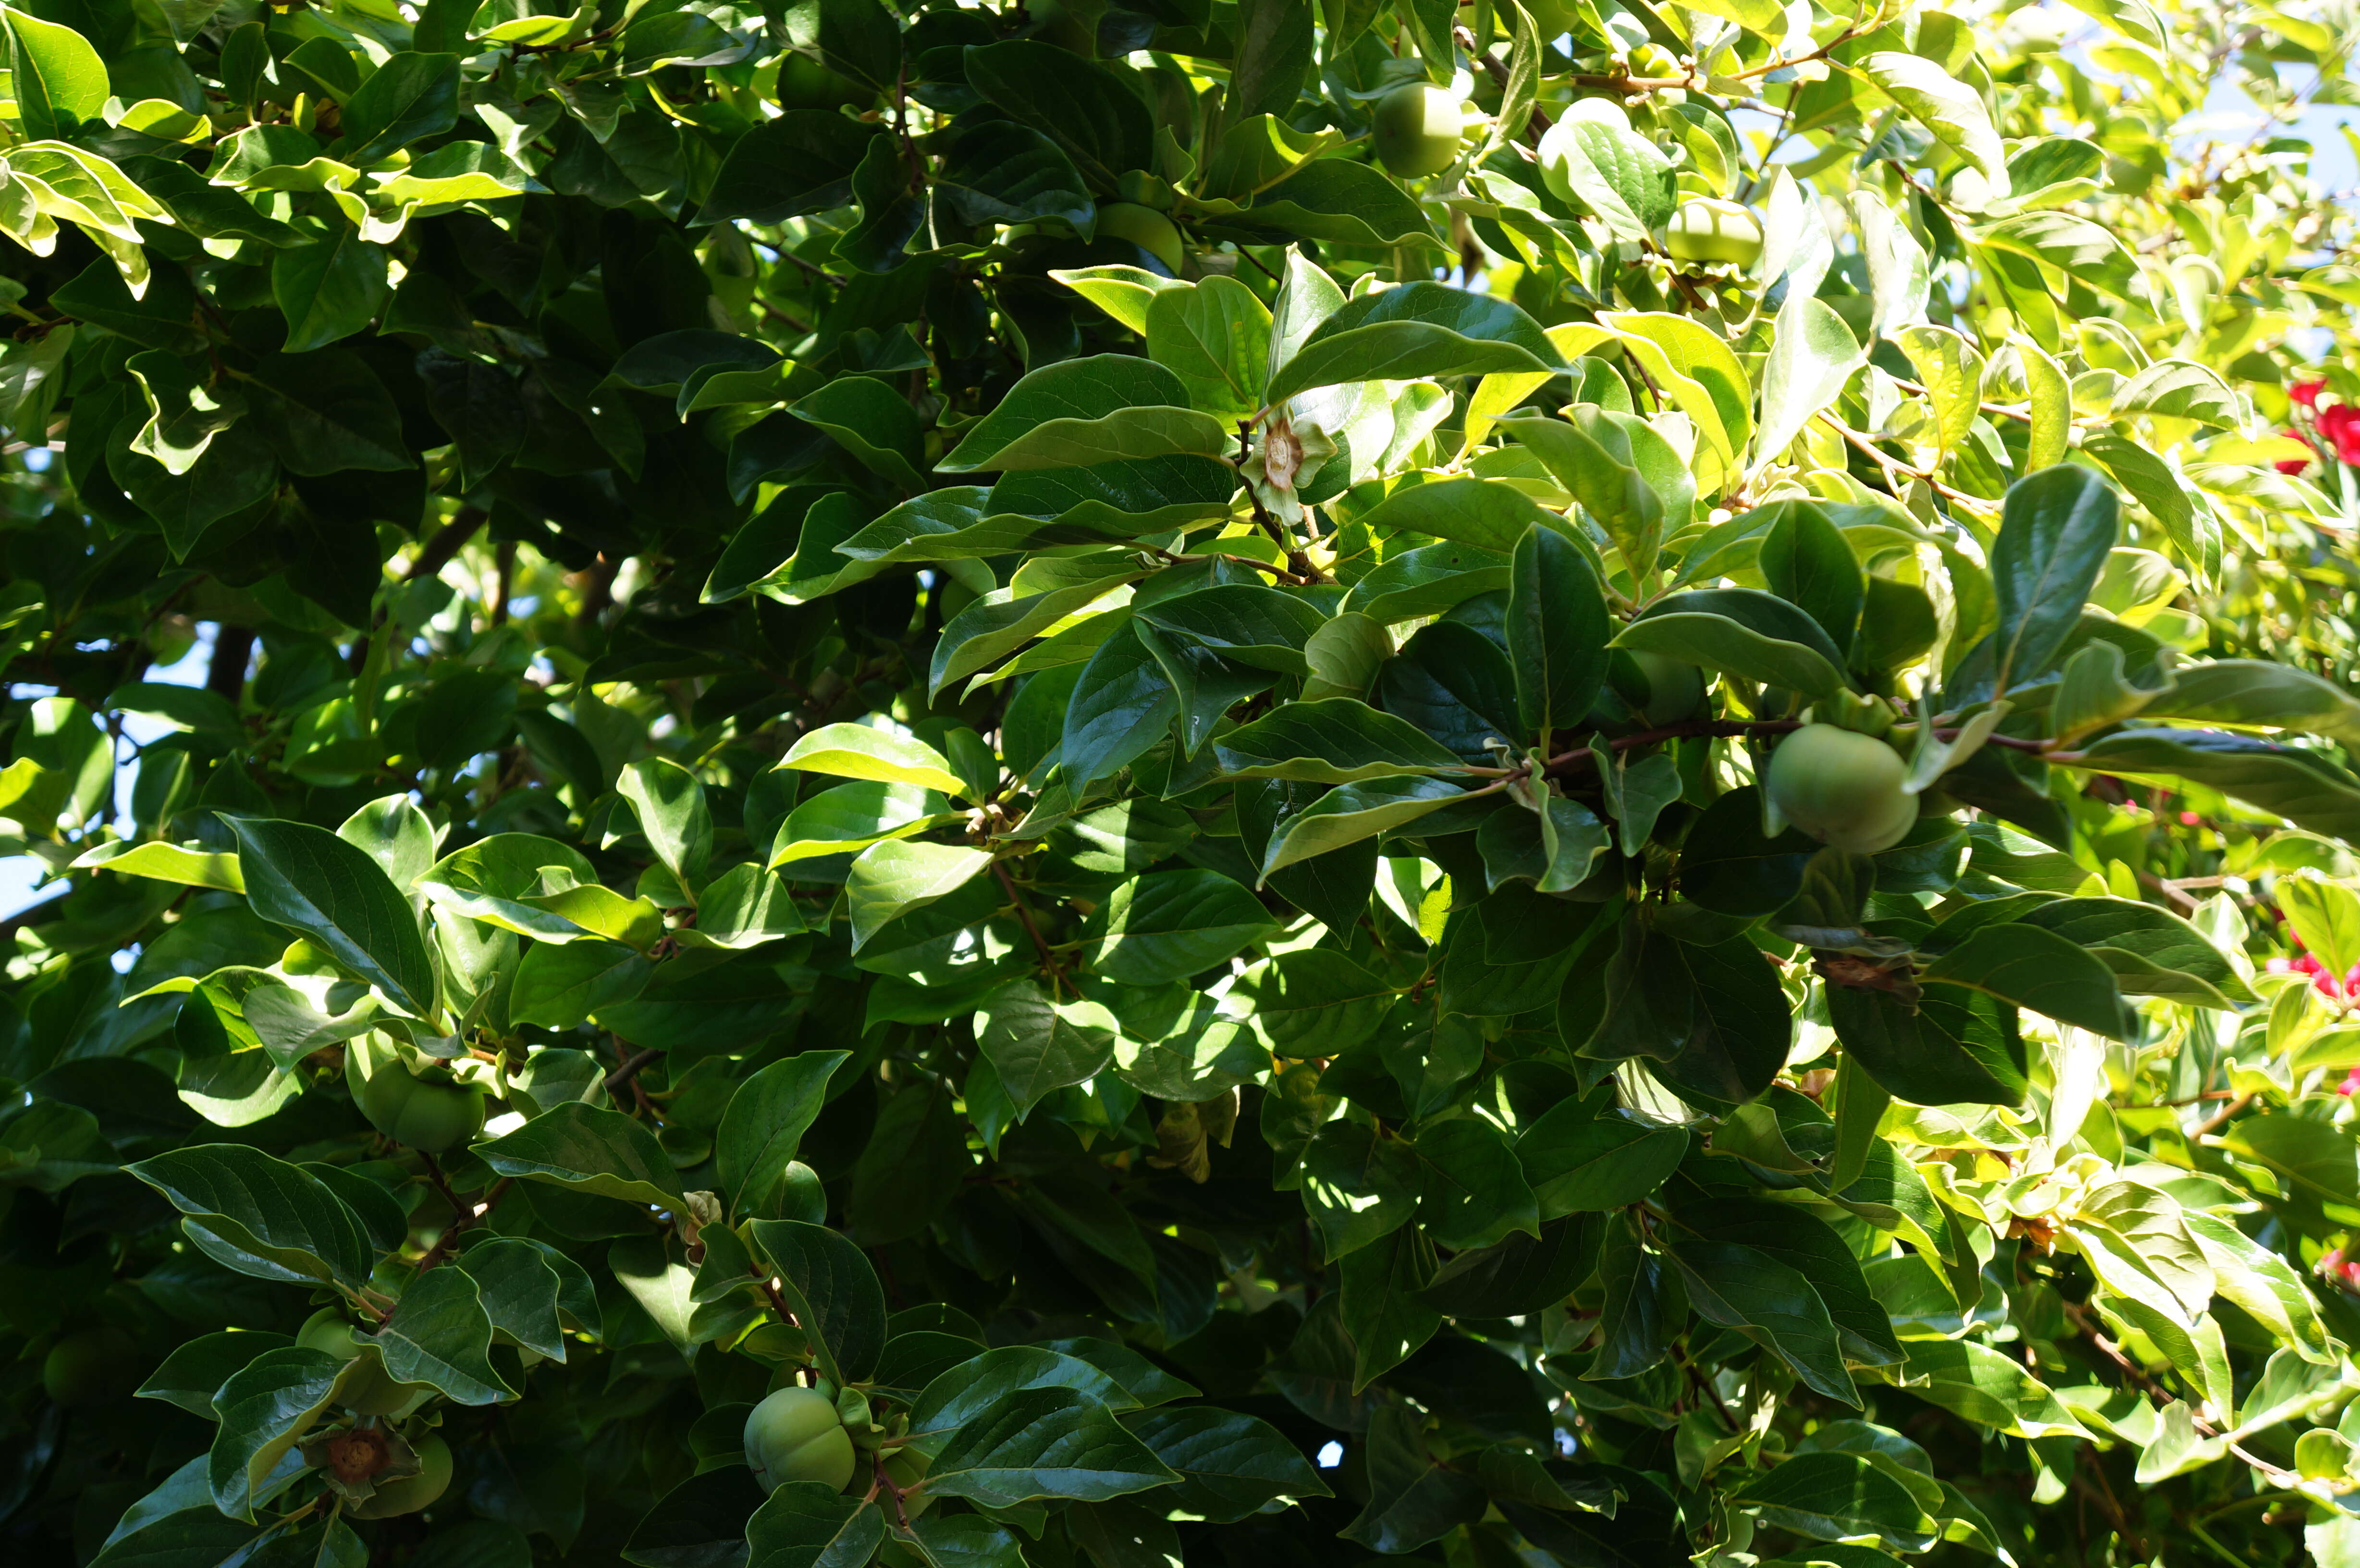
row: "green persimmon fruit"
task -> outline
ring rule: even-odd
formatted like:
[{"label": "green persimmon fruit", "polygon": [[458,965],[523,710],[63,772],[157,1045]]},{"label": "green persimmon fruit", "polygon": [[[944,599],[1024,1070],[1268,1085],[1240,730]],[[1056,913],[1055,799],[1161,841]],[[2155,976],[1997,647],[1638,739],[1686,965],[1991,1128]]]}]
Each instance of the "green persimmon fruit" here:
[{"label": "green persimmon fruit", "polygon": [[1918,818],[1918,799],[1902,791],[1907,770],[1899,754],[1881,740],[1828,724],[1811,724],[1786,736],[1773,752],[1765,780],[1772,798],[1787,821],[1803,833],[1830,846],[1855,853],[1873,854],[1892,846],[1906,835]]},{"label": "green persimmon fruit", "polygon": [[1185,263],[1181,234],[1167,215],[1136,202],[1112,201],[1100,203],[1097,208],[1096,236],[1127,240],[1153,256],[1171,274],[1177,276]]},{"label": "green persimmon fruit", "polygon": [[42,1366],[42,1384],[47,1396],[58,1405],[71,1407],[118,1399],[129,1393],[138,1381],[134,1357],[137,1346],[129,1333],[112,1325],[102,1325],[66,1335],[50,1349]]},{"label": "green persimmon fruit", "polygon": [[1576,9],[1570,0],[1528,0],[1524,8],[1532,16],[1538,39],[1546,46],[1574,30],[1577,18]]},{"label": "green persimmon fruit", "polygon": [[1694,715],[1705,698],[1706,683],[1702,670],[1696,666],[1664,655],[1635,649],[1629,655],[1648,691],[1644,701],[1637,704],[1649,728],[1673,724]]},{"label": "green persimmon fruit", "polygon": [[[895,1452],[885,1460],[883,1469],[887,1478],[906,1494],[923,1481],[931,1463],[929,1456],[913,1449],[904,1448]],[[914,1519],[929,1508],[934,1499],[931,1495],[921,1493],[914,1497],[905,1497],[903,1506],[909,1517]]]},{"label": "green persimmon fruit", "polygon": [[440,1153],[472,1139],[486,1119],[484,1092],[442,1076],[430,1080],[410,1073],[395,1049],[366,1035],[347,1044],[344,1078],[355,1103],[373,1127],[391,1140],[427,1153]]},{"label": "green persimmon fruit", "polygon": [[867,108],[872,104],[876,96],[857,83],[804,55],[791,52],[781,60],[772,98],[783,108],[832,110],[841,107]]},{"label": "green persimmon fruit", "polygon": [[453,1475],[453,1457],[446,1442],[438,1434],[429,1432],[414,1441],[413,1445],[422,1468],[418,1475],[379,1484],[369,1499],[357,1505],[348,1505],[344,1511],[350,1517],[361,1519],[388,1518],[418,1511],[434,1503],[448,1487]]},{"label": "green persimmon fruit", "polygon": [[817,1482],[841,1491],[854,1476],[857,1455],[849,1434],[843,1427],[834,1402],[813,1388],[789,1388],[771,1393],[756,1406],[747,1420],[744,1440],[748,1465],[767,1492],[786,1482]]},{"label": "green persimmon fruit", "polygon": [[2297,1471],[2308,1480],[2344,1480],[2347,1475],[2347,1465],[2353,1451],[2351,1443],[2331,1429],[2314,1429],[2302,1434],[2295,1443],[2294,1456]]},{"label": "green persimmon fruit", "polygon": [[1387,171],[1398,178],[1417,178],[1435,174],[1448,167],[1458,156],[1463,129],[1460,102],[1446,90],[1428,83],[1411,82],[1393,89],[1377,102],[1372,119],[1372,141],[1377,157]]},{"label": "green persimmon fruit", "polygon": [[299,1330],[296,1340],[300,1347],[321,1351],[343,1360],[349,1360],[359,1354],[365,1344],[336,1305],[329,1305],[322,1308],[308,1318]]},{"label": "green persimmon fruit", "polygon": [[[343,1392],[342,1407],[363,1416],[389,1416],[400,1411],[432,1391],[429,1384],[399,1382],[386,1372],[380,1359],[368,1375]],[[297,1345],[350,1361],[371,1344],[353,1328],[337,1307],[330,1305],[313,1313],[298,1331]]]},{"label": "green persimmon fruit", "polygon": [[1751,266],[1760,256],[1765,239],[1759,223],[1751,212],[1740,203],[1718,198],[1692,198],[1681,203],[1666,226],[1666,248],[1675,260],[1732,264],[1741,267]]}]

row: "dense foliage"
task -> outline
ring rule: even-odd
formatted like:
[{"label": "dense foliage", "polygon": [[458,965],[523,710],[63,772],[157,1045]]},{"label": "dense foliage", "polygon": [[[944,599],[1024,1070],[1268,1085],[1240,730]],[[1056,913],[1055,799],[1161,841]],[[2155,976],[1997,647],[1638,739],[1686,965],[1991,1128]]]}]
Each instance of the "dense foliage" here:
[{"label": "dense foliage", "polygon": [[[1915,0],[1043,0],[997,10],[938,0],[26,1],[3,6],[0,421],[12,434],[0,534],[0,853],[37,858],[48,884],[0,956],[0,1552],[23,1563],[830,1568],[1240,1568],[1404,1555],[1439,1566],[2360,1562],[2360,1178],[2347,1093],[2360,1079],[2360,704],[2352,692],[2360,402],[2350,229],[2290,131],[2304,96],[2342,97],[2349,5],[2122,0],[1945,11]],[[2269,113],[2220,143],[2189,128],[2224,82]]]}]

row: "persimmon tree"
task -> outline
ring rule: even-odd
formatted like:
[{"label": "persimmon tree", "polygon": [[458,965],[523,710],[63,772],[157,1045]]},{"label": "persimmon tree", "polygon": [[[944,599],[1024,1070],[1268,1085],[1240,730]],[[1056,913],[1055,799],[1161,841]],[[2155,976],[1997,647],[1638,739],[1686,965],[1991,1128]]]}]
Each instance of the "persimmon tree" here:
[{"label": "persimmon tree", "polygon": [[[27,3],[0,7],[5,521],[0,521],[0,849],[38,873],[0,977],[0,1543],[26,1563],[1202,1568],[1398,1555],[1442,1565],[2360,1563],[2359,1174],[2346,1093],[2360,1077],[2360,704],[2353,692],[2360,406],[2351,223],[2297,126],[2344,94],[2350,18],[2328,5],[2124,0],[1947,11],[1912,0],[1051,0],[999,9],[928,0]],[[2227,85],[2260,120],[2216,140],[2197,114]]]}]

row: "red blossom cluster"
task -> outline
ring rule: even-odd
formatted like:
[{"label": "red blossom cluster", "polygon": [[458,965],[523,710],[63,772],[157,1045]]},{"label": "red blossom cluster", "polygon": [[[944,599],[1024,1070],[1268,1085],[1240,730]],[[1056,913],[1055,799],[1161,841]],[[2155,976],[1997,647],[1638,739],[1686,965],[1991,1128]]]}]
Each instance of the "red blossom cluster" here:
[{"label": "red blossom cluster", "polygon": [[2291,959],[2273,958],[2267,961],[2267,967],[2269,973],[2297,973],[2311,975],[2312,986],[2331,1001],[2342,1006],[2350,1006],[2360,999],[2360,964],[2356,964],[2340,978],[2325,967],[2308,952],[2299,953]]},{"label": "red blossom cluster", "polygon": [[[2328,384],[2323,379],[2293,383],[2288,389],[2290,401],[2311,415],[2311,423],[2321,440],[2327,443],[2340,461],[2360,467],[2360,407],[2339,402],[2321,408],[2317,401]],[[2300,474],[2312,461],[2304,457],[2280,460],[2274,465],[2283,474]],[[2289,427],[2286,434],[2317,449],[2318,444],[2299,427]]]}]

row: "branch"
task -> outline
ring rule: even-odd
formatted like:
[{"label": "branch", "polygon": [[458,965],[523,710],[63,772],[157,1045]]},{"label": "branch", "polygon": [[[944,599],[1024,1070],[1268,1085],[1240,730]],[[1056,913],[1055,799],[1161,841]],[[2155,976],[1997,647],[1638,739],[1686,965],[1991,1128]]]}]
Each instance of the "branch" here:
[{"label": "branch", "polygon": [[1062,970],[1052,948],[1037,927],[1032,913],[1018,890],[1003,862],[994,859],[990,867],[1011,901],[1022,925],[1034,945],[1054,983],[1062,976]]},{"label": "branch", "polygon": [[403,582],[419,581],[435,576],[487,521],[488,513],[472,506],[463,506],[451,520],[427,542],[403,572]]},{"label": "branch", "polygon": [[619,1088],[631,1083],[642,1069],[664,1053],[661,1050],[648,1048],[630,1055],[605,1079],[604,1087],[611,1094]]},{"label": "branch", "polygon": [[[1725,720],[1688,720],[1608,741],[1609,749],[1618,752],[1653,745],[1666,739],[1703,736],[1723,738],[1790,733],[1804,726],[1800,719],[1745,721]],[[1595,754],[1586,746],[1565,752],[1550,759],[1545,770],[1548,777],[1561,777],[1594,765]]]}]

